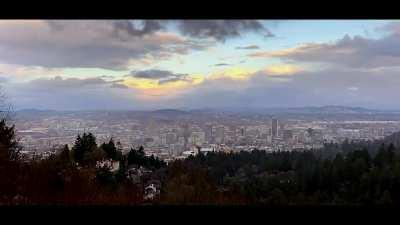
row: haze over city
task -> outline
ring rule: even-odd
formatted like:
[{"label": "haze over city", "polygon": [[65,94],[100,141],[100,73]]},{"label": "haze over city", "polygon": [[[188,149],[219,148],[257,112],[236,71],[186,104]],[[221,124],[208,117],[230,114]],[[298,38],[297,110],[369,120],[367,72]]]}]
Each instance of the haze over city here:
[{"label": "haze over city", "polygon": [[392,99],[397,93],[400,82],[400,50],[400,25],[399,21],[379,20],[144,20],[5,20],[0,22],[0,81],[3,91],[16,110],[31,108],[61,110],[140,110],[170,108],[188,109],[201,108],[247,108],[297,107],[333,105],[359,107],[374,109],[400,109],[400,103]]}]

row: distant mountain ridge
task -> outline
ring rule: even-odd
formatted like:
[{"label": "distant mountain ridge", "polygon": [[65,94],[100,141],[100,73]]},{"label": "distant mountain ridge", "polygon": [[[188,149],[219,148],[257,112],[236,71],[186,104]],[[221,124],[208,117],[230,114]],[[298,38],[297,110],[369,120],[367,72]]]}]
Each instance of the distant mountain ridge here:
[{"label": "distant mountain ridge", "polygon": [[371,109],[364,108],[360,107],[350,107],[346,106],[330,105],[326,105],[328,106],[314,107],[310,107],[290,108],[286,109],[289,111],[293,111],[313,113],[359,113],[378,112],[382,112],[382,111]]},{"label": "distant mountain ridge", "polygon": [[156,110],[148,112],[148,114],[154,117],[159,118],[166,118],[164,119],[170,118],[174,118],[178,117],[187,116],[191,115],[191,113],[186,111],[175,109],[162,109],[160,110]]},{"label": "distant mountain ridge", "polygon": [[152,110],[111,110],[113,111],[105,110],[85,110],[79,111],[67,110],[63,111],[35,109],[24,109],[16,111],[17,113],[28,114],[48,114],[59,113],[82,112],[130,112],[145,113],[153,115],[162,116],[182,116],[199,113],[215,113],[219,112],[242,113],[255,113],[268,114],[283,113],[314,114],[357,114],[380,113],[400,113],[400,111],[390,110],[381,110],[371,109],[360,107],[354,107],[335,105],[327,105],[325,106],[292,107],[261,108],[249,107],[251,108],[241,107],[243,108],[235,107],[207,108],[181,109],[175,109],[171,108]]},{"label": "distant mountain ridge", "polygon": [[157,110],[154,110],[150,112],[153,113],[162,113],[160,114],[164,113],[171,114],[171,113],[180,114],[189,114],[189,112],[183,110],[175,109],[161,109]]},{"label": "distant mountain ridge", "polygon": [[247,108],[246,107],[240,108],[235,108],[231,107],[216,109],[198,109],[195,111],[221,111],[234,112],[238,112],[245,113],[243,112],[256,113],[305,113],[303,114],[324,113],[328,114],[335,113],[350,113],[348,114],[357,113],[368,113],[389,112],[393,112],[395,111],[390,111],[370,109],[365,108],[361,107],[354,107],[335,105],[328,105],[324,106],[318,106],[296,107],[282,107],[260,108],[251,107]]}]

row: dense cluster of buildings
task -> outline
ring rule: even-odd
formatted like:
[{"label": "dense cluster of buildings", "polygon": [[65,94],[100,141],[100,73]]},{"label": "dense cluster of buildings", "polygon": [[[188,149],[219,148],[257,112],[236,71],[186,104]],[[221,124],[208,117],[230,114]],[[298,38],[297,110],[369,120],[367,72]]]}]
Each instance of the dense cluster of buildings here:
[{"label": "dense cluster of buildings", "polygon": [[16,121],[17,134],[24,147],[24,151],[34,153],[43,152],[47,153],[59,146],[67,144],[72,146],[77,135],[84,132],[92,132],[97,138],[99,144],[108,140],[112,137],[119,142],[121,148],[126,152],[133,148],[143,145],[147,155],[154,155],[167,161],[178,158],[183,158],[196,154],[200,151],[206,153],[212,151],[248,151],[256,148],[268,151],[320,148],[325,142],[341,142],[346,139],[355,140],[369,140],[378,139],[400,130],[400,121],[356,121],[303,120],[286,118],[282,119],[275,118],[263,119],[245,118],[219,119],[214,118],[198,120],[194,117],[183,120],[150,119],[145,121],[133,118],[127,119],[114,118],[110,120],[88,119],[83,119],[76,116],[54,116],[39,119],[21,120]]}]

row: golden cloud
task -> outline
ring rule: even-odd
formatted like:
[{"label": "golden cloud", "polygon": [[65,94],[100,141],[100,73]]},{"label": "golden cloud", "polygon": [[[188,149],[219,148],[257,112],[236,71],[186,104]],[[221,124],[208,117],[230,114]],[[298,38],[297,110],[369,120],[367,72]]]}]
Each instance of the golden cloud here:
[{"label": "golden cloud", "polygon": [[[153,79],[133,77],[128,77],[121,83],[127,86],[138,91],[138,98],[148,100],[158,100],[161,98],[171,98],[185,93],[192,88],[202,84],[207,80],[211,81],[214,80],[224,80],[224,79],[236,82],[241,82],[244,86],[248,80],[258,72],[261,70],[237,67],[234,67],[226,69],[217,71],[206,76],[198,74],[199,75],[188,75],[179,79],[173,79],[165,81],[161,81],[158,79]],[[262,71],[269,75],[290,75],[303,70],[298,66],[287,64],[279,64],[270,66]]]},{"label": "golden cloud", "polygon": [[299,72],[303,71],[303,68],[300,67],[295,65],[287,64],[276,64],[278,65],[273,65],[266,68],[265,71],[267,74],[276,75],[292,75]]},{"label": "golden cloud", "polygon": [[209,79],[224,79],[226,78],[234,80],[247,80],[257,71],[255,70],[248,69],[235,67],[234,68],[230,68],[225,70],[219,71],[210,75],[208,78]]},{"label": "golden cloud", "polygon": [[203,82],[205,78],[201,75],[188,75],[185,79],[181,79],[173,80],[166,82],[161,82],[158,80],[142,78],[130,77],[126,78],[122,83],[127,86],[134,89],[138,90],[140,94],[139,98],[143,98],[149,100],[154,98],[165,97],[172,97],[177,95],[190,88]]},{"label": "golden cloud", "polygon": [[297,49],[299,48],[290,48],[292,49],[287,49],[276,51],[262,51],[249,54],[248,55],[248,56],[253,57],[265,58],[272,57],[280,57],[289,55],[299,50]]}]

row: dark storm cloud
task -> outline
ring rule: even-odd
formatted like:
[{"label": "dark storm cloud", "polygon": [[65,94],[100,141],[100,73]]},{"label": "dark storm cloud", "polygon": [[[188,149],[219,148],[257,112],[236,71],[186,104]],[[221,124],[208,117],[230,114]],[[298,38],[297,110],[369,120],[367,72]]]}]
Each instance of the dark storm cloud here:
[{"label": "dark storm cloud", "polygon": [[257,45],[251,45],[247,46],[239,46],[234,49],[241,50],[250,50],[257,49],[261,48]]},{"label": "dark storm cloud", "polygon": [[208,38],[212,37],[220,41],[224,41],[229,38],[241,36],[243,34],[247,32],[256,32],[261,33],[267,37],[275,36],[271,32],[258,21],[254,20],[183,20],[179,22],[178,27],[183,34],[196,38]]},{"label": "dark storm cloud", "polygon": [[175,77],[180,77],[188,75],[186,74],[179,74],[171,72],[171,71],[166,70],[150,69],[152,70],[133,71],[131,71],[130,75],[137,78],[156,79],[168,78]]}]

